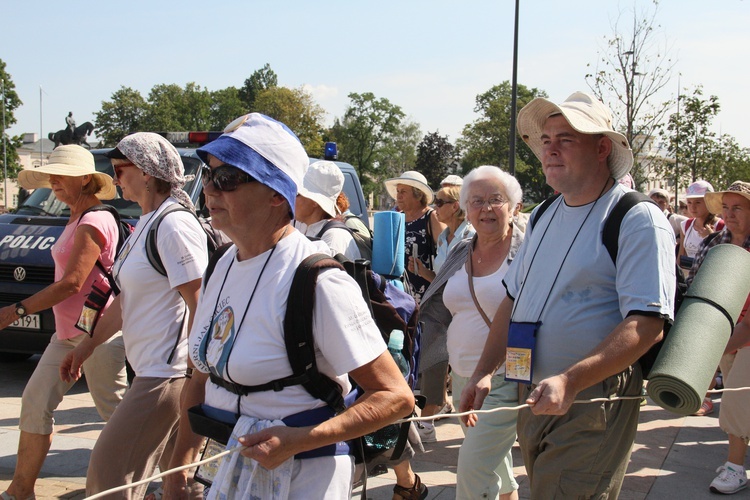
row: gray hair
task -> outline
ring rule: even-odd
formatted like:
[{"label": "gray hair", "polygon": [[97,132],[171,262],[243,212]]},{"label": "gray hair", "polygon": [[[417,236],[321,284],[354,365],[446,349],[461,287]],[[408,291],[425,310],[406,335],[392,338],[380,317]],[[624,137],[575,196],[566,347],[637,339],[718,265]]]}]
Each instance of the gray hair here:
[{"label": "gray hair", "polygon": [[459,202],[462,209],[467,210],[468,200],[469,193],[473,184],[478,181],[485,180],[494,180],[499,182],[503,187],[508,197],[509,204],[512,212],[522,199],[522,189],[515,177],[495,166],[483,165],[472,170],[469,174],[464,177],[464,181],[461,189]]}]

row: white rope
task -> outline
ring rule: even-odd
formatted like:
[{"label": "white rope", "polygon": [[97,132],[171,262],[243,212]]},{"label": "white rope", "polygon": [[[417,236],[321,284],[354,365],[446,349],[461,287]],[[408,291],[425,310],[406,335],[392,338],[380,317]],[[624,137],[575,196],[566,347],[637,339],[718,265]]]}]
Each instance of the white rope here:
[{"label": "white rope", "polygon": [[221,458],[232,453],[241,451],[244,447],[242,446],[238,446],[234,448],[226,450],[211,457],[198,462],[174,468],[153,476],[134,483],[127,484],[103,491],[85,498],[84,500],[91,500],[105,496],[114,493],[136,487],[143,484],[147,484],[155,480],[177,472],[199,466]]},{"label": "white rope", "polygon": [[[136,487],[143,484],[147,484],[155,480],[180,471],[200,466],[223,457],[227,455],[241,451],[244,447],[238,446],[234,448],[226,450],[211,457],[194,463],[174,468],[137,482],[116,487],[85,498],[84,500],[91,500],[105,496],[114,493]],[[525,408],[530,408],[530,404],[523,404],[512,407],[502,407],[485,410],[474,410],[458,413],[444,414],[440,414],[427,417],[415,417],[399,420],[393,423],[397,424],[410,422],[427,421],[448,418],[458,418],[474,414],[488,414],[500,411],[516,411]],[[574,404],[602,402],[612,402],[622,400],[639,400],[646,396],[628,396],[605,398],[596,398],[588,400],[574,400]],[[746,390],[750,390],[750,387],[742,387],[740,388],[726,388],[722,390],[710,390],[706,393],[736,392]]]}]

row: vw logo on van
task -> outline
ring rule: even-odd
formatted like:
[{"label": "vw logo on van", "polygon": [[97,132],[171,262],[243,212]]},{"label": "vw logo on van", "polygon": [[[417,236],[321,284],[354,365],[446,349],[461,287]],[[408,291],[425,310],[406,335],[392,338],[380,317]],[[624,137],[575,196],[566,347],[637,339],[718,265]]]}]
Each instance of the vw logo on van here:
[{"label": "vw logo on van", "polygon": [[20,282],[25,280],[26,276],[26,270],[22,267],[17,267],[14,271],[13,275],[15,280]]}]

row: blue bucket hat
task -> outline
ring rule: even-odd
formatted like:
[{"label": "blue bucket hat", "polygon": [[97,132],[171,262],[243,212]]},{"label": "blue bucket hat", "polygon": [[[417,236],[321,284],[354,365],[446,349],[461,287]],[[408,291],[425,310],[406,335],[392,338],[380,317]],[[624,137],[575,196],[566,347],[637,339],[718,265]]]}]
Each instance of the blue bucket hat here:
[{"label": "blue bucket hat", "polygon": [[220,137],[197,150],[198,156],[208,164],[208,153],[225,163],[239,168],[266,186],[282,195],[288,201],[293,218],[298,188],[302,183],[309,164],[309,159],[297,136],[284,124],[260,113],[251,113],[238,118],[228,125]]}]

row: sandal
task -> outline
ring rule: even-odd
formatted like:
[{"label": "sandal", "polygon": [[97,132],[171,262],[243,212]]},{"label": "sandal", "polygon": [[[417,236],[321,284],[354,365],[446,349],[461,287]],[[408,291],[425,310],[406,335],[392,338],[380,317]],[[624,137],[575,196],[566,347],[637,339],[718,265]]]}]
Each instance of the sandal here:
[{"label": "sandal", "polygon": [[396,484],[393,489],[395,499],[395,495],[404,500],[422,500],[426,498],[428,493],[428,489],[421,481],[420,477],[415,473],[415,483],[410,489]]},{"label": "sandal", "polygon": [[[7,491],[3,491],[0,495],[0,499],[5,500],[16,500],[16,496],[8,494]],[[36,498],[34,494],[31,495],[24,500],[35,500]]]}]

